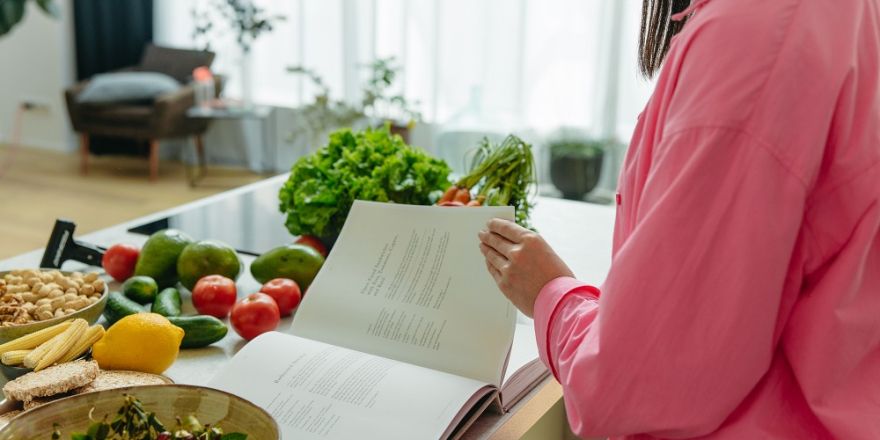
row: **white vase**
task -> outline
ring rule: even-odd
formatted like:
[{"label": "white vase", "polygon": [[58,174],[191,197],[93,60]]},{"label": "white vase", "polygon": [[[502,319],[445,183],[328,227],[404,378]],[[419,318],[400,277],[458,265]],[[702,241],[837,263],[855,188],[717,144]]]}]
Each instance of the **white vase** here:
[{"label": "white vase", "polygon": [[251,108],[254,106],[253,99],[253,87],[252,64],[252,58],[249,50],[242,53],[240,65],[241,70],[240,75],[241,94],[242,104],[245,108]]}]

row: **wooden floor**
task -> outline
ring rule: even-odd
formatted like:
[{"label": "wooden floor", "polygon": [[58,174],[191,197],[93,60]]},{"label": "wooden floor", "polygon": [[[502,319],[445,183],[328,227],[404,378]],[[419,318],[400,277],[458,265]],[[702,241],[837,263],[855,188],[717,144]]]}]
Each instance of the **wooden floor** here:
[{"label": "wooden floor", "polygon": [[210,167],[206,177],[194,188],[188,185],[184,166],[177,162],[163,162],[159,167],[160,176],[157,182],[148,182],[148,161],[144,158],[118,157],[91,157],[89,175],[79,175],[79,158],[75,155],[28,148],[11,149],[0,146],[0,258],[5,258],[45,246],[56,217],[68,219],[77,223],[77,234],[86,233],[256,181],[266,177],[243,169]]}]

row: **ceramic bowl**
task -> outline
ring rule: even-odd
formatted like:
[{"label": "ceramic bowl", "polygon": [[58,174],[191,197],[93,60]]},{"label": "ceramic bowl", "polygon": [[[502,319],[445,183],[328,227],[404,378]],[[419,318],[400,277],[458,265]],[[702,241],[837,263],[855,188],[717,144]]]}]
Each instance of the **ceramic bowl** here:
[{"label": "ceramic bowl", "polygon": [[[0,326],[0,344],[57,324],[69,319],[80,318],[84,319],[90,324],[95,323],[101,316],[105,307],[109,293],[109,286],[106,286],[103,293],[98,301],[71,314],[56,318],[24,324],[7,326]],[[0,279],[9,272],[7,271],[0,271]],[[66,271],[61,271],[64,275],[68,275],[72,272]]]},{"label": "ceramic bowl", "polygon": [[150,385],[107,390],[67,397],[20,414],[0,431],[0,440],[31,438],[47,439],[51,437],[54,423],[60,424],[61,439],[69,439],[73,433],[84,433],[92,422],[88,417],[91,410],[94,418],[99,419],[108,414],[112,417],[122,405],[124,394],[132,395],[140,400],[146,410],[155,413],[158,419],[170,429],[174,428],[176,416],[186,416],[192,414],[202,423],[221,427],[226,433],[237,432],[247,434],[249,440],[274,440],[281,439],[277,423],[268,413],[246,400],[234,395],[211,388],[187,385]]}]

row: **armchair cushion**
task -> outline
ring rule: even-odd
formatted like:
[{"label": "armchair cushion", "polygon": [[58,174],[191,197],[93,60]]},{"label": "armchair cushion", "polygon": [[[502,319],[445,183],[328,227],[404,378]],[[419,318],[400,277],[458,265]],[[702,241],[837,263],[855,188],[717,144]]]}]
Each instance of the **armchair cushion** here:
[{"label": "armchair cushion", "polygon": [[161,95],[177,91],[180,87],[178,81],[167,75],[155,72],[116,72],[97,75],[87,84],[85,88],[77,97],[78,103],[98,104],[128,102],[139,102],[150,101]]}]

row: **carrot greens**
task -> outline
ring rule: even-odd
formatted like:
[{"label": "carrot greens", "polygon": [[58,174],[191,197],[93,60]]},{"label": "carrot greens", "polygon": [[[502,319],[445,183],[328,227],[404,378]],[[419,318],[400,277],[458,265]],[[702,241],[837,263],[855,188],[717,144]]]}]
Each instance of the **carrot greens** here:
[{"label": "carrot greens", "polygon": [[474,154],[470,172],[455,183],[455,187],[477,191],[474,199],[484,200],[484,206],[512,206],[516,208],[516,222],[526,228],[533,229],[529,220],[530,213],[533,203],[530,199],[535,189],[536,180],[536,170],[531,145],[514,135],[510,135],[499,144],[494,144],[484,137]]}]

